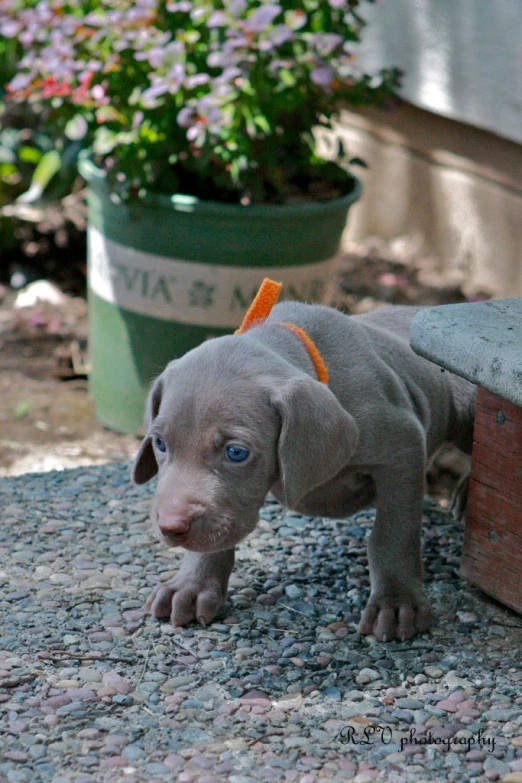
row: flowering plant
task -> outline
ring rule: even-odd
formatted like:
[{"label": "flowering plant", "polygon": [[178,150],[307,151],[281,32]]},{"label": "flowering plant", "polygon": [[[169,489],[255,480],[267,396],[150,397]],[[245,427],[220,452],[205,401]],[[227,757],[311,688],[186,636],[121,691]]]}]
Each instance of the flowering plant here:
[{"label": "flowering plant", "polygon": [[[295,198],[333,197],[350,189],[351,179],[338,164],[329,163],[318,155],[312,128],[321,125],[329,127],[342,101],[360,105],[387,97],[398,82],[398,72],[390,69],[375,76],[356,72],[353,52],[364,24],[358,12],[360,0],[107,0],[0,0],[0,35],[17,40],[21,51],[16,73],[7,86],[7,100],[33,103],[65,138],[81,142],[107,172],[112,186],[125,196],[148,190],[188,193],[199,197],[240,202],[281,202]],[[330,184],[325,194],[321,182]]]}]

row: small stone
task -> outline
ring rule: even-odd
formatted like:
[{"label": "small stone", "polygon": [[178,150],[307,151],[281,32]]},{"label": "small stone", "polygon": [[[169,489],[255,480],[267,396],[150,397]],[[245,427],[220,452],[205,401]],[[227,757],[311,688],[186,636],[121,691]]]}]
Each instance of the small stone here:
[{"label": "small stone", "polygon": [[167,768],[172,770],[176,770],[185,765],[185,760],[180,756],[175,754],[171,754],[166,757],[163,762]]},{"label": "small stone", "polygon": [[70,695],[64,694],[60,694],[62,695],[53,696],[46,699],[42,700],[41,705],[43,707],[49,707],[55,709],[71,703],[72,699]]},{"label": "small stone", "polygon": [[8,729],[9,733],[16,735],[26,731],[28,724],[24,721],[15,721],[10,723]]},{"label": "small stone", "polygon": [[425,706],[423,702],[413,698],[398,698],[395,703],[397,707],[407,709],[413,710],[417,710],[421,709]]},{"label": "small stone", "polygon": [[438,667],[432,665],[424,667],[424,672],[429,678],[434,679],[439,679],[443,676],[444,672]]},{"label": "small stone", "polygon": [[78,739],[94,740],[98,739],[101,733],[98,729],[92,728],[86,728],[79,731],[77,735]]},{"label": "small stone", "polygon": [[38,761],[47,755],[47,749],[44,745],[38,744],[33,744],[29,749],[29,755],[33,761]]},{"label": "small stone", "polygon": [[93,690],[85,688],[71,688],[73,689],[68,689],[68,693],[73,700],[78,700],[85,701],[89,702],[98,701],[98,697]]},{"label": "small stone", "polygon": [[118,673],[114,671],[110,671],[103,674],[102,680],[103,686],[114,688],[118,694],[127,695],[132,692],[133,689],[130,683]]},{"label": "small stone", "polygon": [[510,739],[510,743],[514,745],[515,747],[519,747],[522,748],[522,735],[518,735],[518,736],[513,737]]},{"label": "small stone", "polygon": [[352,774],[353,775],[355,774],[357,767],[356,762],[346,758],[340,758],[338,762],[339,769],[340,769],[348,775]]},{"label": "small stone", "polygon": [[144,681],[139,684],[136,689],[138,693],[149,694],[153,693],[157,691],[159,687],[159,683],[151,681]]},{"label": "small stone", "polygon": [[[213,671],[219,669],[223,669],[223,660],[207,660],[202,663],[201,667],[203,671]],[[166,681],[169,682],[171,681]]]},{"label": "small stone", "polygon": [[190,763],[201,769],[205,770],[209,770],[213,768],[215,763],[215,760],[207,758],[200,756],[193,756]]},{"label": "small stone", "polygon": [[458,707],[456,703],[449,699],[444,699],[437,702],[437,707],[447,712],[451,712],[453,713],[457,712]]},{"label": "small stone", "polygon": [[342,694],[340,688],[330,687],[323,691],[324,696],[328,698],[338,702],[342,701]]},{"label": "small stone", "polygon": [[47,566],[37,566],[33,573],[33,578],[37,581],[44,580],[48,578],[52,573],[52,569]]},{"label": "small stone", "polygon": [[79,700],[75,700],[68,704],[61,707],[56,710],[56,715],[63,716],[80,712],[84,710],[85,705]]},{"label": "small stone", "polygon": [[254,706],[270,706],[270,697],[264,692],[257,690],[253,690],[246,693],[240,697],[240,702],[245,705]]},{"label": "small stone", "polygon": [[473,701],[466,700],[464,693],[460,690],[455,691],[449,695],[448,700],[459,706],[459,709],[464,708],[467,706],[474,705]]},{"label": "small stone", "polygon": [[522,783],[522,771],[514,771],[516,772],[511,772],[504,776],[501,783]]},{"label": "small stone", "polygon": [[27,754],[25,752],[17,750],[6,750],[3,754],[4,758],[14,762],[20,762],[18,763],[26,762],[28,758]]},{"label": "small stone", "polygon": [[[179,688],[185,686],[194,684],[194,677],[185,675],[180,675],[171,678],[166,681],[161,685],[160,689],[162,692],[171,693]],[[222,663],[219,664],[222,666]]]},{"label": "small stone", "polygon": [[118,691],[112,686],[104,686],[96,690],[97,696],[101,698],[109,696],[109,697],[117,695]]},{"label": "small stone", "polygon": [[409,711],[401,709],[396,709],[391,712],[393,717],[411,724],[413,723],[414,719],[413,715]]},{"label": "small stone", "polygon": [[374,783],[376,776],[368,772],[359,772],[353,779],[353,783]]},{"label": "small stone", "polygon": [[501,776],[503,777],[510,773],[509,765],[505,762],[499,759],[489,756],[484,763],[484,772],[496,772],[499,777]]},{"label": "small stone", "polygon": [[464,624],[474,624],[478,619],[476,615],[471,612],[457,611],[457,617],[460,622]]},{"label": "small stone", "polygon": [[369,668],[363,668],[355,678],[356,682],[360,685],[364,685],[379,679],[381,677],[380,673],[373,669]]},{"label": "small stone", "polygon": [[129,761],[125,757],[120,755],[116,755],[102,760],[102,765],[106,767],[113,768],[118,768],[125,767],[129,766]]},{"label": "small stone", "polygon": [[271,606],[275,604],[277,600],[275,596],[268,594],[260,594],[256,599],[257,603],[264,606]]},{"label": "small stone", "polygon": [[520,715],[520,711],[517,709],[513,709],[493,708],[483,713],[483,718],[487,720],[497,721],[501,722],[505,722],[517,717]]},{"label": "small stone", "polygon": [[444,682],[451,688],[457,687],[465,689],[473,687],[471,681],[467,679],[459,677],[453,672],[449,671],[444,677]]},{"label": "small stone", "polygon": [[296,585],[292,584],[285,587],[285,593],[289,598],[294,599],[300,598],[303,594],[303,590]]},{"label": "small stone", "polygon": [[78,669],[77,675],[82,682],[86,682],[95,683],[102,681],[102,672],[96,669],[88,667]]},{"label": "small stone", "polygon": [[478,750],[470,750],[466,755],[466,759],[473,762],[480,762],[485,760],[486,756],[485,752]]}]

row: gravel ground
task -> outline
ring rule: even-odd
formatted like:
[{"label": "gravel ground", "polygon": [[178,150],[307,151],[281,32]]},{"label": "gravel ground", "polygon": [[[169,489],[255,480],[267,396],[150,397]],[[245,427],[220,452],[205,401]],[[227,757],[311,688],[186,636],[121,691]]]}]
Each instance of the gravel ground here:
[{"label": "gravel ground", "polygon": [[431,633],[407,642],[383,644],[356,634],[356,623],[369,589],[364,543],[375,513],[371,509],[342,522],[300,517],[268,501],[256,534],[241,546],[226,607],[211,628],[176,629],[143,615],[141,607],[153,584],[170,578],[181,556],[177,550],[164,551],[154,540],[146,518],[152,488],[130,486],[128,465],[118,464],[2,479],[3,510],[0,534],[0,615],[0,781],[12,783],[73,783],[173,781],[196,783],[283,781],[287,783],[401,781],[522,781],[522,673],[520,652],[521,618],[488,600],[457,577],[463,528],[429,499],[425,509],[424,553],[427,566],[427,589],[439,617]]}]

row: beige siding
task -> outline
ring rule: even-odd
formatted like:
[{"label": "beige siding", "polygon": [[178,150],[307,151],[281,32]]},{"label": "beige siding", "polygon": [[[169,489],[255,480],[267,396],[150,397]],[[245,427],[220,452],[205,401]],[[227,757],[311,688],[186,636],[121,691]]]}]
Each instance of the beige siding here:
[{"label": "beige siding", "polygon": [[363,6],[363,16],[369,21],[359,53],[360,66],[371,71],[382,66],[397,65],[405,70],[402,97],[416,105],[441,115],[482,128],[522,143],[522,0],[381,0],[375,4]]}]

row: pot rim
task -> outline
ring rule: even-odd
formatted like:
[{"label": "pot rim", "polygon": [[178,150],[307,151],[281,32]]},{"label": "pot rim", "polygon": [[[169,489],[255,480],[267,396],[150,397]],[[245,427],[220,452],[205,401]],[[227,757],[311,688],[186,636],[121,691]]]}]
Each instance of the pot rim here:
[{"label": "pot rim", "polygon": [[[203,200],[191,195],[179,194],[168,195],[147,192],[140,202],[143,206],[154,206],[189,213],[197,213],[209,215],[226,213],[230,216],[241,218],[261,217],[278,218],[286,218],[294,216],[315,216],[339,210],[345,210],[352,204],[359,200],[363,189],[362,182],[355,175],[348,173],[353,182],[353,189],[342,197],[322,201],[302,202],[290,204],[258,205],[247,205],[233,204],[211,200]],[[110,195],[110,191],[107,182],[107,174],[92,161],[87,152],[80,153],[78,165],[79,171],[89,185]]]}]

